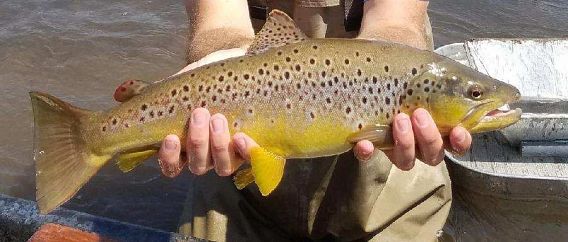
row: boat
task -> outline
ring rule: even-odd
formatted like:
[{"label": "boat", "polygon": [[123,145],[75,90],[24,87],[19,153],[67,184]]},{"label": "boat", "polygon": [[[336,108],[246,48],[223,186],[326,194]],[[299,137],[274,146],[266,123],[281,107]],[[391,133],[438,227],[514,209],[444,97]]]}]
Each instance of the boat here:
[{"label": "boat", "polygon": [[513,84],[519,88],[523,97],[521,101],[510,108],[520,108],[524,111],[521,120],[516,124],[503,130],[474,136],[473,146],[465,156],[459,157],[447,152],[446,159],[452,182],[453,192],[452,208],[442,236],[448,241],[568,241],[568,167],[568,39],[474,39],[461,43],[451,44],[437,48],[436,52],[451,58],[500,80]]}]

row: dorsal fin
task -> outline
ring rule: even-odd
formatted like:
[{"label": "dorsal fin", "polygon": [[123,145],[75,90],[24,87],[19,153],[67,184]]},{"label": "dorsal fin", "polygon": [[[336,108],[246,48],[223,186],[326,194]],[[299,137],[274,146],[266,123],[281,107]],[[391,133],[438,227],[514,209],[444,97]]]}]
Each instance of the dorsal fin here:
[{"label": "dorsal fin", "polygon": [[305,40],[307,37],[296,25],[294,21],[285,13],[279,10],[272,10],[269,14],[263,27],[257,34],[253,42],[247,51],[248,56],[261,53],[271,48],[279,47]]},{"label": "dorsal fin", "polygon": [[133,97],[142,93],[143,89],[147,87],[147,86],[151,84],[140,80],[127,80],[117,87],[113,96],[115,100],[119,102],[123,102],[127,101]]}]

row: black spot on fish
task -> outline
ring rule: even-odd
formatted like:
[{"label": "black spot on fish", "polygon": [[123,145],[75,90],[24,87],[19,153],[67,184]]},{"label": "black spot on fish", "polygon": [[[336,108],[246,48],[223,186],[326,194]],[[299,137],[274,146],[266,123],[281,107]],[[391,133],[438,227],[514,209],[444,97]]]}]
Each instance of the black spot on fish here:
[{"label": "black spot on fish", "polygon": [[184,101],[189,101],[189,97],[185,96],[181,99]]},{"label": "black spot on fish", "polygon": [[373,94],[373,89],[374,88],[370,87],[369,86],[368,91],[370,94]]},{"label": "black spot on fish", "polygon": [[387,90],[390,90],[391,88],[391,84],[389,83],[388,82],[386,88],[387,86]]},{"label": "black spot on fish", "polygon": [[150,110],[149,116],[152,118],[154,118],[155,114],[153,110],[151,112]]},{"label": "black spot on fish", "polygon": [[386,115],[386,119],[389,119],[390,118],[390,114],[388,113],[384,114]]},{"label": "black spot on fish", "polygon": [[425,79],[423,83],[426,84],[430,83],[429,82],[429,79]]},{"label": "black spot on fish", "polygon": [[224,76],[219,76],[218,80],[219,82],[223,82],[224,80]]},{"label": "black spot on fish", "polygon": [[310,112],[310,116],[313,120],[315,118],[315,114],[312,112]]},{"label": "black spot on fish", "polygon": [[227,73],[228,77],[230,77],[234,74],[232,73],[234,72],[230,71]]},{"label": "black spot on fish", "polygon": [[314,45],[311,47],[315,50],[317,50],[319,48],[315,45]]},{"label": "black spot on fish", "polygon": [[250,96],[250,91],[246,90],[244,94],[244,95],[246,98]]},{"label": "black spot on fish", "polygon": [[163,115],[163,111],[158,111],[157,115],[159,116],[159,117]]},{"label": "black spot on fish", "polygon": [[389,66],[384,66],[384,68],[385,72],[389,72]]},{"label": "black spot on fish", "polygon": [[357,75],[360,76],[362,75],[362,73],[361,69],[358,69],[357,71]]},{"label": "black spot on fish", "polygon": [[314,63],[315,65],[315,59],[311,58],[309,61],[309,63],[313,65]]},{"label": "black spot on fish", "polygon": [[357,57],[361,54],[357,51],[356,50],[355,54]]},{"label": "black spot on fish", "polygon": [[278,51],[277,54],[279,56],[283,55],[282,54],[282,51]]},{"label": "black spot on fish", "polygon": [[390,98],[389,97],[385,97],[385,103],[386,105],[390,105]]},{"label": "black spot on fish", "polygon": [[177,94],[177,90],[175,89],[174,88],[171,92],[171,96],[173,97]]},{"label": "black spot on fish", "polygon": [[301,71],[301,67],[298,63],[295,67],[296,72],[297,71]]},{"label": "black spot on fish", "polygon": [[403,83],[403,88],[406,89],[407,89],[408,85],[408,83],[406,82]]},{"label": "black spot on fish", "polygon": [[191,73],[190,76],[191,77],[195,77],[195,73]]},{"label": "black spot on fish", "polygon": [[202,100],[204,101],[202,101],[200,106],[203,107],[207,106],[206,105],[206,101]]},{"label": "black spot on fish", "polygon": [[263,75],[264,74],[264,70],[262,69],[258,69],[258,71],[259,75]]},{"label": "black spot on fish", "polygon": [[113,119],[112,122],[113,125],[116,125],[117,123],[117,119]]},{"label": "black spot on fish", "polygon": [[198,90],[198,91],[202,92],[200,91],[203,91],[203,85],[199,85]]},{"label": "black spot on fish", "polygon": [[413,92],[413,89],[408,89],[407,91],[407,95],[410,96],[412,96]]},{"label": "black spot on fish", "polygon": [[291,109],[291,104],[289,103],[287,103],[286,106],[287,109]]},{"label": "black spot on fish", "polygon": [[173,105],[171,106],[170,107],[168,111],[171,115],[174,111],[175,109],[175,107]]},{"label": "black spot on fish", "polygon": [[345,59],[344,61],[346,65],[349,65],[350,62],[349,59]]},{"label": "black spot on fish", "polygon": [[429,92],[430,90],[430,88],[429,87],[425,87],[424,90],[425,92]]},{"label": "black spot on fish", "polygon": [[144,111],[146,110],[148,106],[146,105],[148,104],[144,104],[141,106],[141,110]]},{"label": "black spot on fish", "polygon": [[287,57],[285,58],[286,62],[290,62],[291,60],[291,58],[289,57]]},{"label": "black spot on fish", "polygon": [[184,85],[183,88],[184,91],[187,92],[189,91],[189,87],[186,85]]},{"label": "black spot on fish", "polygon": [[369,57],[367,57],[366,60],[367,62],[371,62],[371,58]]},{"label": "black spot on fish", "polygon": [[327,96],[326,101],[329,105],[331,103],[331,99],[328,97]]},{"label": "black spot on fish", "polygon": [[329,81],[327,82],[330,87],[333,86],[333,82],[331,80],[327,80]]},{"label": "black spot on fish", "polygon": [[347,107],[345,110],[346,114],[350,114],[352,110],[351,107]]},{"label": "black spot on fish", "polygon": [[367,104],[367,98],[365,97],[362,98],[362,103],[365,104]]},{"label": "black spot on fish", "polygon": [[301,89],[301,84],[299,83],[296,84],[297,89]]},{"label": "black spot on fish", "polygon": [[244,74],[244,76],[243,76],[245,80],[249,80],[250,76],[249,74]]},{"label": "black spot on fish", "polygon": [[208,85],[205,90],[207,94],[208,93],[209,93],[211,89],[210,85],[209,87]]},{"label": "black spot on fish", "polygon": [[322,78],[325,78],[326,77],[326,73],[327,72],[323,71],[321,73]]},{"label": "black spot on fish", "polygon": [[412,74],[412,75],[416,75],[417,73],[417,69],[416,68],[412,68],[412,72],[411,70]]},{"label": "black spot on fish", "polygon": [[285,73],[284,71],[284,75],[285,79],[289,79],[290,77],[290,72],[286,71]]},{"label": "black spot on fish", "polygon": [[399,81],[396,77],[394,80],[394,86],[397,87],[399,83]]},{"label": "black spot on fish", "polygon": [[275,71],[279,71],[280,69],[279,65],[274,65],[273,67]]},{"label": "black spot on fish", "polygon": [[326,59],[325,62],[326,65],[329,66],[331,65],[331,61],[328,59]]},{"label": "black spot on fish", "polygon": [[336,75],[334,78],[334,82],[337,84],[339,81],[339,79]]},{"label": "black spot on fish", "polygon": [[323,81],[320,83],[321,87],[325,87],[325,81]]},{"label": "black spot on fish", "polygon": [[299,50],[298,49],[294,49],[293,52],[297,54],[298,52],[299,54]]},{"label": "black spot on fish", "polygon": [[358,125],[358,129],[360,130],[364,127],[363,126],[360,122]]},{"label": "black spot on fish", "polygon": [[376,84],[378,81],[377,77],[375,76],[372,77],[373,84]]},{"label": "black spot on fish", "polygon": [[420,85],[422,84],[418,83],[415,85],[419,88],[422,86]]},{"label": "black spot on fish", "polygon": [[437,84],[436,86],[439,90],[440,88],[441,90],[442,86],[441,84]]},{"label": "black spot on fish", "polygon": [[[106,132],[106,126],[103,126],[102,129],[103,132]],[[142,119],[142,121],[143,121],[143,120]]]}]

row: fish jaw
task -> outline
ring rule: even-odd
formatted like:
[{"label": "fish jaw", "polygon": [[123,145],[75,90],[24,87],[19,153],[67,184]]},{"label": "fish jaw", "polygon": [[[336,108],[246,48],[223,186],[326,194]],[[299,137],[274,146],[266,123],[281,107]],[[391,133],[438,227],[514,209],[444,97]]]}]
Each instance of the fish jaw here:
[{"label": "fish jaw", "polygon": [[469,129],[470,133],[478,133],[491,131],[505,128],[515,123],[520,120],[523,111],[519,108],[511,110],[508,105],[515,102],[520,99],[520,92],[514,87],[510,86],[508,92],[514,94],[510,95],[503,95],[503,97],[509,97],[502,100],[494,100],[480,104],[473,108],[464,120],[464,123],[469,123]]},{"label": "fish jaw", "polygon": [[521,108],[516,108],[516,109],[503,112],[504,111],[491,111],[481,118],[481,120],[474,126],[470,130],[471,133],[479,133],[484,132],[501,129],[509,126],[515,123],[520,120],[522,113]]}]

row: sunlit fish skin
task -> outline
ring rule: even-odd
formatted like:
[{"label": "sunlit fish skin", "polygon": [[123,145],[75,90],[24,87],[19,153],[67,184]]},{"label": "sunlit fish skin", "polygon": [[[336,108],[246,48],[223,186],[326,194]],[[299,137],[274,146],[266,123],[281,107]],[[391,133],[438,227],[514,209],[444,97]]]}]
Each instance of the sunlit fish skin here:
[{"label": "sunlit fish skin", "polygon": [[348,151],[354,142],[364,139],[372,140],[379,148],[387,149],[392,146],[390,124],[397,113],[411,114],[416,108],[424,108],[430,112],[442,134],[446,136],[453,127],[462,126],[474,133],[498,129],[512,124],[520,118],[520,110],[494,111],[499,107],[518,99],[520,95],[517,89],[435,53],[393,43],[347,39],[307,39],[285,14],[277,11],[272,13],[246,56],[219,61],[170,78],[162,82],[144,87],[125,99],[122,104],[103,112],[91,112],[73,107],[47,94],[31,92],[35,119],[37,182],[37,199],[41,212],[48,212],[67,200],[110,159],[116,157],[122,170],[129,171],[142,161],[156,153],[156,146],[168,134],[177,134],[184,142],[186,131],[186,124],[192,110],[199,107],[207,108],[213,113],[223,113],[227,118],[231,133],[243,132],[255,139],[260,147],[251,150],[251,168],[238,171],[234,182],[240,189],[254,181],[263,195],[267,195],[275,189],[281,179],[286,158],[308,158],[334,155]]}]

